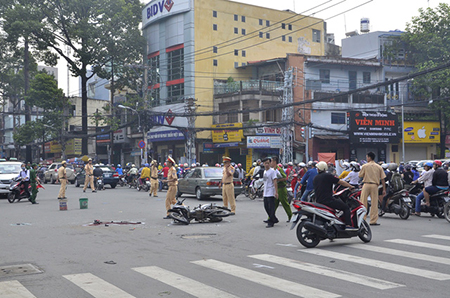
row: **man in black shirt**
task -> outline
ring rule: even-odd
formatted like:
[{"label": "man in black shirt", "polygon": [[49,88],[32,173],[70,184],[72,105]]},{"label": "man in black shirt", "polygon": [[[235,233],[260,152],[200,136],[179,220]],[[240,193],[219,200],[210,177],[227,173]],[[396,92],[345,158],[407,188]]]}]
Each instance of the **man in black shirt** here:
[{"label": "man in black shirt", "polygon": [[[103,177],[103,170],[101,168],[99,164],[97,164],[93,167],[95,167],[93,171],[94,179],[95,188],[97,188],[97,178],[99,177]],[[92,191],[95,192],[97,191]]]},{"label": "man in black shirt", "polygon": [[332,189],[334,184],[339,184],[343,186],[351,189],[355,188],[345,181],[338,178],[329,173],[326,172],[328,168],[327,164],[324,162],[319,162],[316,166],[318,170],[318,175],[313,179],[314,188],[315,192],[316,202],[327,206],[336,209],[343,211],[346,226],[346,230],[355,230],[359,229],[351,226],[351,213],[349,208],[342,200],[333,198],[333,193]]},{"label": "man in black shirt", "polygon": [[432,183],[432,185],[425,188],[423,192],[423,193],[426,203],[427,206],[430,206],[430,195],[434,194],[441,190],[445,190],[448,189],[449,185],[448,180],[448,172],[443,169],[442,168],[442,162],[439,160],[435,160],[433,163],[433,167],[435,170],[433,174]]},{"label": "man in black shirt", "polygon": [[411,165],[406,165],[405,168],[405,172],[403,174],[403,179],[406,185],[410,185],[411,183],[414,179],[414,174],[411,170]]}]

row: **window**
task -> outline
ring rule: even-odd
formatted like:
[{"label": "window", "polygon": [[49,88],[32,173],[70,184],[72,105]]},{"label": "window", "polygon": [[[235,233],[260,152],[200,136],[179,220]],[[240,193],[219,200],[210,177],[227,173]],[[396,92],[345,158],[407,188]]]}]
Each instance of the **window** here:
[{"label": "window", "polygon": [[218,64],[218,62],[215,58],[213,61],[213,66],[217,66]]},{"label": "window", "polygon": [[238,28],[235,27],[234,29],[234,33],[237,34],[238,34]]},{"label": "window", "polygon": [[239,67],[239,63],[238,62],[234,62],[234,66],[235,68]]},{"label": "window", "polygon": [[345,113],[331,113],[331,124],[346,124],[346,119],[345,121],[346,115]]},{"label": "window", "polygon": [[180,97],[184,95],[184,83],[179,84],[173,85],[172,85],[167,88],[168,90],[168,97],[169,97],[171,102],[177,101],[179,98]]},{"label": "window", "polygon": [[241,66],[246,66],[246,63],[241,63]]},{"label": "window", "polygon": [[246,57],[246,52],[244,49],[242,52],[242,57]]},{"label": "window", "polygon": [[150,67],[150,85],[154,85],[160,83],[160,58],[159,53],[158,55],[151,58],[150,58],[148,62]]},{"label": "window", "polygon": [[263,20],[261,19],[259,19],[259,25],[263,26],[261,25],[263,25]]},{"label": "window", "polygon": [[242,35],[246,35],[246,29],[242,29],[242,31],[241,29]]},{"label": "window", "polygon": [[218,48],[215,46],[213,46],[213,53],[218,53]]},{"label": "window", "polygon": [[238,21],[238,15],[235,14],[234,17],[234,21]]},{"label": "window", "polygon": [[263,38],[263,32],[259,32],[259,37],[262,38]]},{"label": "window", "polygon": [[241,16],[241,21],[244,22],[246,21],[246,17],[245,16]]},{"label": "window", "polygon": [[292,25],[290,23],[288,26],[288,30],[292,30]]},{"label": "window", "polygon": [[213,30],[216,31],[217,31],[217,24],[213,24]]},{"label": "window", "polygon": [[270,33],[266,33],[266,38],[269,39],[270,39]]},{"label": "window", "polygon": [[270,21],[268,20],[266,20],[266,25],[267,27],[270,26]]},{"label": "window", "polygon": [[285,41],[286,39],[285,35],[282,35],[281,37],[282,41]]},{"label": "window", "polygon": [[312,32],[312,40],[313,42],[317,42],[320,43],[321,41],[321,32],[322,31],[313,29]]},{"label": "window", "polygon": [[282,29],[285,29],[286,25],[285,23],[282,23],[281,26]]},{"label": "window", "polygon": [[320,81],[323,83],[329,84],[330,82],[330,70],[328,69],[320,69]]},{"label": "window", "polygon": [[371,73],[369,72],[363,72],[363,83],[366,84],[371,84]]},{"label": "window", "polygon": [[238,56],[239,52],[238,54],[239,51],[235,49],[234,51],[234,55],[237,56]]},{"label": "window", "polygon": [[289,36],[289,42],[293,43],[292,42],[292,38],[293,37]]},{"label": "window", "polygon": [[150,90],[149,94],[150,102],[152,107],[161,105],[160,104],[160,88],[156,88],[152,90]]},{"label": "window", "polygon": [[217,11],[213,11],[213,17],[217,18]]},{"label": "window", "polygon": [[357,72],[355,71],[350,71],[348,72],[349,78],[349,89],[351,90],[355,90],[357,87]]},{"label": "window", "polygon": [[184,78],[184,48],[180,48],[182,49],[175,50],[168,53],[167,52],[168,58],[168,81]]}]

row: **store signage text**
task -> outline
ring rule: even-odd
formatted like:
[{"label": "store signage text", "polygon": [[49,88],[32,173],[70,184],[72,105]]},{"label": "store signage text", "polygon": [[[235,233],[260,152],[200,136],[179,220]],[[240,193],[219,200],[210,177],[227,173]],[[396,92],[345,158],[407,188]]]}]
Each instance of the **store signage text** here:
[{"label": "store signage text", "polygon": [[154,16],[155,16],[159,13],[162,13],[164,8],[169,12],[174,4],[174,1],[172,0],[162,0],[148,7],[147,8],[147,19],[149,19]]}]

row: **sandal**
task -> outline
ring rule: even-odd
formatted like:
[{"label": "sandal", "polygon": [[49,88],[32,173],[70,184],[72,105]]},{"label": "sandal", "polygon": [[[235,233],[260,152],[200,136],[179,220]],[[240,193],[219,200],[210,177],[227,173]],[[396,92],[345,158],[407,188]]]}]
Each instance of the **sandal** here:
[{"label": "sandal", "polygon": [[420,212],[417,212],[413,213],[413,214],[420,217],[421,215],[421,213]]}]

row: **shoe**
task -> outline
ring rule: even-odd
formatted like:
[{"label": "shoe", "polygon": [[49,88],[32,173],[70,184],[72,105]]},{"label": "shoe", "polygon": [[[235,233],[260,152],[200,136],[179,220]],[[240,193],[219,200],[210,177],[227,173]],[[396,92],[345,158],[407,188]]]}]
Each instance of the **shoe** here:
[{"label": "shoe", "polygon": [[98,191],[94,190],[91,192],[95,193]]},{"label": "shoe", "polygon": [[83,190],[83,193],[85,193],[85,190]]},{"label": "shoe", "polygon": [[268,223],[266,226],[266,228],[270,228],[274,227],[274,224]]},{"label": "shoe", "polygon": [[230,215],[235,215],[235,212],[230,212],[229,216]]},{"label": "shoe", "polygon": [[360,228],[356,228],[351,226],[346,226],[345,229],[347,231],[358,231],[359,229]]},{"label": "shoe", "polygon": [[378,226],[381,224],[379,223],[370,223],[371,226]]},{"label": "shoe", "polygon": [[269,221],[267,220],[262,221],[265,223],[269,223]]},{"label": "shoe", "polygon": [[37,202],[32,202],[32,204],[40,204]]},{"label": "shoe", "polygon": [[155,197],[159,197],[156,195],[152,196]]},{"label": "shoe", "polygon": [[163,217],[163,219],[170,219],[172,218],[168,216],[164,216],[166,217]]},{"label": "shoe", "polygon": [[420,217],[421,215],[421,213],[419,212],[414,212],[416,213],[412,213],[412,214]]}]

